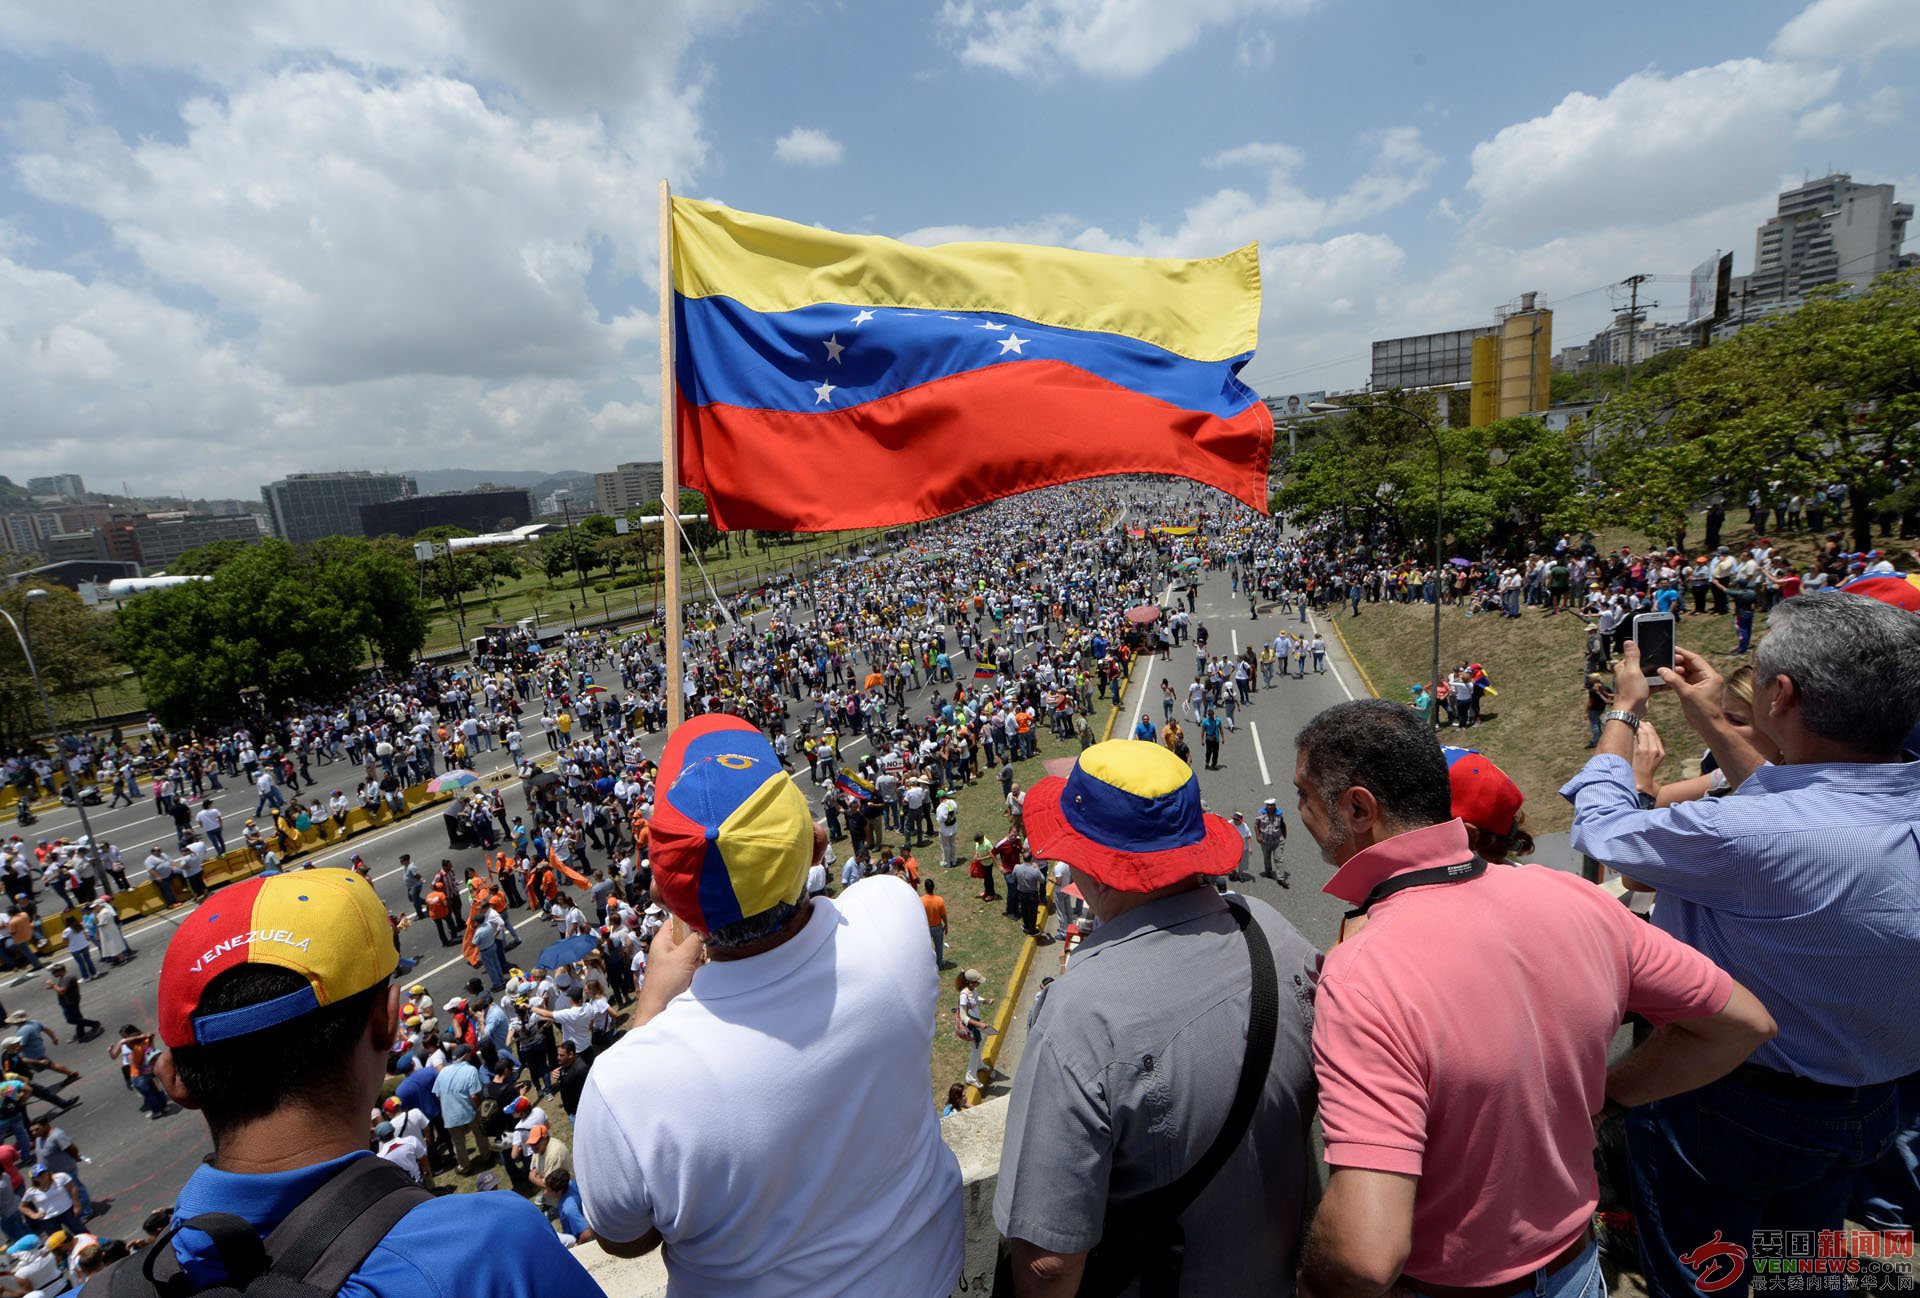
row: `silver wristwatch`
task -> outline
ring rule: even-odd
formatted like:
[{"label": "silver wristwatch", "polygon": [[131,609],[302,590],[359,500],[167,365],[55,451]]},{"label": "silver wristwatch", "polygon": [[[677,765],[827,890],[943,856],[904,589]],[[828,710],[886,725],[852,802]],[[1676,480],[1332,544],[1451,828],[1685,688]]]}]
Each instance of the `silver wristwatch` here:
[{"label": "silver wristwatch", "polygon": [[1602,724],[1608,721],[1618,720],[1627,724],[1636,734],[1641,724],[1642,718],[1627,710],[1613,709],[1603,713],[1601,717]]}]

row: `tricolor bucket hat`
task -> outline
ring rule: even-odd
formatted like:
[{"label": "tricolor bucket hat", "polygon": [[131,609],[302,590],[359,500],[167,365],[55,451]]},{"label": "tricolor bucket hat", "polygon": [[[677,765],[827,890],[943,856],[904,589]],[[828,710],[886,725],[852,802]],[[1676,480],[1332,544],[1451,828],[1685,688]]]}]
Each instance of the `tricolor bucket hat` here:
[{"label": "tricolor bucket hat", "polygon": [[1224,875],[1238,869],[1243,839],[1227,819],[1203,811],[1197,776],[1186,762],[1159,743],[1125,739],[1095,744],[1081,753],[1067,777],[1045,777],[1026,793],[1024,818],[1034,856],[1064,861],[1105,886],[1129,893],[1147,893],[1198,875]]}]

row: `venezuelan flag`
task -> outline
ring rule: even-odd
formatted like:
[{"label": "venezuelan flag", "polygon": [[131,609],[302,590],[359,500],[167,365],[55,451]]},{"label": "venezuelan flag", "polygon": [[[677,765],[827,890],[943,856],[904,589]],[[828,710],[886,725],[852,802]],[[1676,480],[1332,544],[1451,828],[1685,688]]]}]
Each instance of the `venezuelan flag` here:
[{"label": "venezuelan flag", "polygon": [[973,677],[977,680],[992,680],[997,678],[998,672],[996,668],[983,663],[976,666]]},{"label": "venezuelan flag", "polygon": [[848,796],[864,801],[871,801],[875,795],[874,785],[843,767],[834,780],[836,789]]},{"label": "venezuelan flag", "polygon": [[842,234],[678,197],[671,204],[678,447],[683,480],[706,494],[714,523],[724,529],[823,530],[915,522],[1044,485],[1122,473],[1171,474],[1216,486],[1264,512],[1273,427],[1270,414],[1237,375],[1254,353],[1260,298],[1257,247],[1200,262],[1135,258],[1009,244],[963,243],[922,249],[879,237]]}]

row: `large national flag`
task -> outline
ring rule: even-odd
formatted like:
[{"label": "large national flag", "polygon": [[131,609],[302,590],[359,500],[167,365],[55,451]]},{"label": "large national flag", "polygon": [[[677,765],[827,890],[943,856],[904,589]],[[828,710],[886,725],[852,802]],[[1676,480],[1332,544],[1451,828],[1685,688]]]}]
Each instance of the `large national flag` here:
[{"label": "large national flag", "polygon": [[726,529],[825,530],[919,521],[1039,486],[1125,472],[1170,474],[1217,486],[1263,512],[1274,424],[1267,409],[1236,376],[1254,352],[1260,299],[1257,247],[1199,261],[1135,258],[1011,244],[960,243],[922,249],[880,237],[848,235],[678,197],[671,205],[679,459],[682,479],[706,494],[714,523]]}]

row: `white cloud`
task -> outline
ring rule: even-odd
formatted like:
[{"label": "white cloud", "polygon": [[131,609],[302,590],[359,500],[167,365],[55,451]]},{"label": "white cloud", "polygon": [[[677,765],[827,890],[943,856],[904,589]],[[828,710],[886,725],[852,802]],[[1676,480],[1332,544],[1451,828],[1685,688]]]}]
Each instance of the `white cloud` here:
[{"label": "white cloud", "polygon": [[126,142],[111,130],[67,119],[43,109],[33,123],[38,144],[15,162],[24,185],[41,198],[94,213],[160,278],[197,287],[258,323],[258,361],[298,383],[331,383],[409,373],[505,378],[528,374],[584,374],[617,359],[622,339],[598,319],[584,289],[600,237],[631,272],[646,265],[654,203],[650,179],[669,159],[633,157],[594,119],[521,118],[490,109],[471,85],[437,76],[373,84],[342,68],[288,72],[251,83],[222,102],[203,98],[187,105],[185,143]]},{"label": "white cloud", "polygon": [[1818,106],[1802,116],[1796,127],[1795,136],[1799,139],[1829,139],[1841,137],[1858,128],[1898,124],[1902,119],[1901,94],[1894,87],[1881,87],[1865,99],[1857,102],[1831,101]]},{"label": "white cloud", "polygon": [[[146,8],[81,0],[65,7],[0,9],[0,45],[57,60],[78,49],[115,64],[184,70],[203,90],[178,105],[180,129],[154,132],[104,126],[83,83],[71,80],[58,102],[23,102],[6,126],[7,164],[38,199],[99,218],[121,257],[39,248],[10,226],[0,231],[0,425],[19,472],[58,472],[113,449],[114,473],[142,484],[250,495],[258,482],[291,469],[448,463],[594,466],[647,453],[658,384],[651,376],[652,294],[633,290],[656,277],[655,177],[696,178],[706,159],[698,74],[684,80],[678,67],[692,40],[750,8],[749,0],[684,0],[636,6],[577,0],[529,11],[462,0],[433,0],[388,11],[325,1],[231,0],[164,15]],[[640,300],[632,314],[599,302]]]},{"label": "white cloud", "polygon": [[261,72],[322,59],[355,69],[443,73],[505,88],[535,108],[566,112],[657,107],[662,89],[670,89],[679,61],[693,37],[728,28],[758,0],[655,0],[641,5],[602,0],[558,0],[542,5],[495,4],[488,0],[428,0],[370,7],[355,0],[217,0],[179,8],[126,4],[119,0],[69,0],[61,5],[0,7],[0,38],[20,53],[39,54],[74,49],[89,51],[115,64],[182,68],[219,85],[237,84]]},{"label": "white cloud", "polygon": [[995,227],[945,226],[924,228],[899,236],[906,241],[923,244],[979,239],[1062,245],[1092,251],[1155,257],[1210,257],[1252,241],[1274,244],[1308,239],[1382,213],[1422,189],[1440,160],[1421,143],[1417,129],[1399,126],[1373,135],[1374,161],[1344,192],[1329,199],[1310,196],[1296,182],[1293,175],[1305,162],[1303,152],[1281,143],[1254,143],[1231,148],[1207,161],[1210,166],[1251,166],[1267,168],[1266,187],[1260,194],[1234,186],[1217,190],[1187,205],[1172,228],[1142,221],[1129,233],[1116,233],[1063,213]]},{"label": "white cloud", "polygon": [[823,130],[809,127],[796,126],[776,142],[773,154],[777,160],[791,165],[808,166],[831,166],[841,162],[844,154],[843,144]]},{"label": "white cloud", "polygon": [[1829,95],[1838,72],[1745,58],[1668,77],[1651,71],[1631,75],[1602,96],[1571,93],[1547,114],[1507,127],[1474,148],[1468,186],[1480,199],[1479,223],[1491,236],[1509,239],[1551,230],[1589,230],[1655,218],[1678,218],[1712,208],[1730,194],[1748,193],[1776,176],[1792,158],[1787,151],[1799,114]]},{"label": "white cloud", "polygon": [[[1048,77],[1067,66],[1095,76],[1121,78],[1140,76],[1193,45],[1210,30],[1260,18],[1296,16],[1313,8],[1316,0],[1054,0],[945,0],[939,22],[944,31],[958,43],[962,61],[1023,77]],[[1238,54],[1246,67],[1271,53],[1271,38],[1256,30],[1240,36]]]},{"label": "white cloud", "polygon": [[1206,160],[1205,165],[1211,168],[1247,166],[1270,168],[1298,168],[1304,161],[1304,154],[1297,149],[1284,143],[1251,142],[1221,151]]},{"label": "white cloud", "polygon": [[1783,26],[1773,42],[1771,52],[1780,58],[1845,63],[1863,61],[1877,54],[1901,48],[1920,46],[1920,5],[1910,0],[1817,0]]}]

